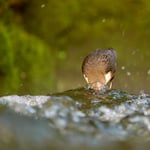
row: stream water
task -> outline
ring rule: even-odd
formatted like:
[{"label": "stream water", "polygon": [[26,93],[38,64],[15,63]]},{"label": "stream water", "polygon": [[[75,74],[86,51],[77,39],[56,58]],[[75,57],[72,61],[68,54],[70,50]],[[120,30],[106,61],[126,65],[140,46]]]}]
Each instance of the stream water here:
[{"label": "stream water", "polygon": [[71,90],[62,93],[58,93],[45,96],[35,96],[27,95],[23,96],[13,95],[0,97],[0,149],[22,150],[29,149],[27,150],[37,149],[47,150],[51,149],[55,150],[64,149],[76,149],[80,150],[83,149],[92,150],[103,149],[107,150],[120,149],[125,150],[130,149],[135,150],[144,149],[150,149],[150,95],[145,93],[137,95],[130,94],[119,90],[110,90],[103,93],[95,93],[84,88],[77,89]]}]

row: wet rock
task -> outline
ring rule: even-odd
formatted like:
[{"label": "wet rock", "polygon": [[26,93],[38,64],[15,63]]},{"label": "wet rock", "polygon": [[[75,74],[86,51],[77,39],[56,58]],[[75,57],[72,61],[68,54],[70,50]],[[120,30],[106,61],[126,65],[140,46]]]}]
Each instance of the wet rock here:
[{"label": "wet rock", "polygon": [[133,95],[117,90],[110,90],[103,93],[96,93],[85,88],[81,88],[46,96],[30,96],[32,95],[19,96],[15,95],[0,97],[0,149],[51,149],[81,149],[85,148],[90,150],[102,148],[109,149],[119,149],[122,145],[132,147],[131,149],[135,150],[138,144],[139,146],[146,145],[150,148],[148,143],[150,139],[150,95],[148,94]]}]

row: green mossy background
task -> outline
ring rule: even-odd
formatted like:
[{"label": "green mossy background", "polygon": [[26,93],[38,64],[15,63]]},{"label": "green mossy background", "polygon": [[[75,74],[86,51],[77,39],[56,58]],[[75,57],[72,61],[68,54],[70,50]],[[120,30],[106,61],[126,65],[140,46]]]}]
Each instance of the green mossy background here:
[{"label": "green mossy background", "polygon": [[[42,80],[47,80],[47,84],[51,85],[52,87],[53,75],[49,73],[54,71],[53,68],[53,61],[48,59],[51,53],[49,47],[45,45],[47,44],[43,44],[43,42],[34,36],[28,34],[22,30],[14,26],[8,27],[4,26],[4,24],[0,24],[0,42],[1,40],[0,49],[0,54],[1,58],[0,65],[1,90],[2,93],[13,93],[17,92],[21,93],[27,91],[30,93],[39,92],[44,88],[45,90],[47,89],[43,87],[48,87],[43,84]],[[45,60],[46,61],[48,65],[45,64]],[[29,85],[29,83],[31,85],[31,89]],[[49,77],[46,76],[49,74]],[[49,67],[49,71],[48,70]]]},{"label": "green mossy background", "polygon": [[142,90],[149,92],[149,85],[150,77],[149,73],[150,67],[150,54],[149,50],[150,26],[150,21],[149,17],[150,13],[150,2],[147,0],[127,0],[123,1],[99,0],[78,0],[74,1],[66,0],[64,1],[60,0],[56,1],[52,0],[7,0],[9,1],[0,0],[0,84],[0,95],[17,94],[43,94],[65,90],[85,85],[81,72],[81,66],[83,58],[92,50],[99,48],[105,48],[112,47],[117,50],[118,62],[118,69],[114,85],[114,88],[120,88],[120,89],[132,92],[139,92]]}]

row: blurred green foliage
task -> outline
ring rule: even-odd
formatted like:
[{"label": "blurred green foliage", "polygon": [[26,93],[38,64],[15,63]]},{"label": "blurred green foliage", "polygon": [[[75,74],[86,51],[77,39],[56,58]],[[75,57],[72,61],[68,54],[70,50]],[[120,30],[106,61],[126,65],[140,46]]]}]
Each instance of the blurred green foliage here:
[{"label": "blurred green foliage", "polygon": [[[128,42],[135,37],[135,42],[141,38],[141,36],[149,36],[149,31],[145,30],[145,28],[150,22],[148,15],[150,6],[149,1],[141,0],[128,0],[122,1],[100,0],[78,0],[74,1],[66,0],[65,1],[59,0],[56,1],[52,0],[33,0],[28,2],[28,6],[26,12],[23,16],[24,24],[27,30],[43,38],[48,43],[52,46],[60,48],[61,47],[65,49],[70,46],[83,45],[86,47],[88,43],[92,45],[98,44],[106,47],[112,44],[121,42],[121,44],[124,42]],[[29,15],[33,19],[29,19]],[[36,26],[40,23],[40,27]]]},{"label": "blurred green foliage", "polygon": [[[0,93],[6,93],[2,91],[5,89],[9,94],[10,90],[12,93],[25,91],[22,93],[39,93],[51,91],[64,90],[65,85],[69,84],[69,88],[76,86],[74,83],[78,84],[82,83],[81,71],[80,67],[84,56],[90,51],[97,48],[105,48],[112,47],[117,48],[119,67],[125,66],[126,70],[119,71],[122,81],[118,80],[118,85],[121,87],[127,79],[135,85],[136,85],[135,75],[130,78],[126,75],[126,71],[137,72],[137,78],[139,81],[139,76],[146,76],[147,80],[142,79],[143,83],[149,81],[146,75],[147,71],[149,68],[149,60],[150,54],[148,49],[149,45],[150,31],[149,27],[150,23],[149,14],[150,16],[150,2],[147,0],[127,0],[123,1],[99,0],[77,0],[73,1],[67,0],[56,0],[58,1],[50,0],[0,0],[0,56],[1,60],[0,65],[0,77],[2,82],[0,90]],[[76,75],[76,80],[73,79]]]},{"label": "blurred green foliage", "polygon": [[[16,9],[20,7],[19,2],[26,2],[24,1],[18,1],[9,0],[11,1],[0,0],[0,57],[0,84],[1,82],[0,91],[0,95],[13,94],[27,94],[31,93],[33,94],[37,93],[41,94],[50,92],[54,82],[54,63],[53,58],[49,59],[52,54],[50,47],[40,39],[31,34],[26,32],[21,26],[21,21],[20,23],[21,18],[20,14],[17,14],[16,11],[13,11],[13,7]],[[15,8],[14,5],[17,1],[17,5]]]},{"label": "blurred green foliage", "polygon": [[[52,72],[54,72],[53,61],[49,59],[50,54],[50,49],[40,40],[33,36],[28,34],[22,30],[15,26],[6,27],[4,24],[0,23],[0,58],[1,56],[0,63],[0,79],[1,83],[0,92],[3,93],[7,94],[14,93],[26,93],[26,91],[31,92],[32,94],[37,92],[38,91],[39,93],[44,91],[49,91],[51,86],[52,86],[54,76]],[[41,81],[44,79],[43,83]],[[31,90],[30,88],[31,85]]]}]

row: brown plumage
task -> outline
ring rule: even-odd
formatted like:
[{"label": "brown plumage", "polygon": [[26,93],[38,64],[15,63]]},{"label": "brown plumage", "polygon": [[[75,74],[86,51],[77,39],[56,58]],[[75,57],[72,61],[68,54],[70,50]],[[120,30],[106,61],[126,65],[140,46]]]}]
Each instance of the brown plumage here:
[{"label": "brown plumage", "polygon": [[110,88],[112,87],[112,81],[114,77],[114,75],[116,71],[116,51],[112,49],[104,50],[100,50],[98,49],[92,52],[87,56],[85,58],[82,65],[82,72],[86,81],[91,89],[96,90],[102,90],[108,83]]}]

